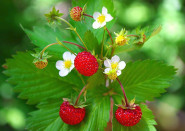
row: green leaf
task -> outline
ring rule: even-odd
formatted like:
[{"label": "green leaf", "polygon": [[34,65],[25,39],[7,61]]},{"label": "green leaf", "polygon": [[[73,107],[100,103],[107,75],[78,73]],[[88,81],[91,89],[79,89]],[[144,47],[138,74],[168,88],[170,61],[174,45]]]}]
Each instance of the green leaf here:
[{"label": "green leaf", "polygon": [[[68,94],[70,92],[74,91],[73,88],[79,88],[83,87],[83,85],[80,79],[75,71],[70,72],[67,77],[60,77],[59,74],[59,70],[56,69],[55,65],[57,60],[52,59],[52,61],[50,58],[48,65],[45,69],[41,70],[36,68],[32,62],[34,58],[31,55],[31,53],[24,53],[20,52],[16,55],[15,55],[13,59],[8,59],[7,62],[8,69],[4,72],[11,77],[7,80],[10,82],[17,85],[14,89],[15,91],[20,92],[20,93],[19,97],[23,99],[28,99],[28,103],[30,104],[34,104],[53,96],[57,96],[59,97],[64,94]],[[69,79],[73,79],[73,81],[69,81]]]},{"label": "green leaf", "polygon": [[99,47],[97,39],[94,35],[89,29],[85,34],[84,37],[84,41],[87,47],[90,51],[95,51],[95,53],[99,53],[101,49]]},{"label": "green leaf", "polygon": [[[135,96],[136,102],[145,102],[146,100],[151,101],[155,98],[153,97],[159,97],[161,93],[163,93],[166,91],[165,88],[169,87],[169,81],[172,80],[173,77],[175,73],[176,69],[173,68],[175,67],[169,66],[168,66],[165,64],[164,63],[153,60],[147,60],[143,61],[140,61],[127,63],[126,68],[122,71],[122,75],[119,77],[118,77],[122,83],[129,100],[133,99]],[[118,94],[123,95],[121,90],[120,86],[116,80],[111,86]]]},{"label": "green leaf", "polygon": [[[51,28],[48,26],[45,26],[41,27],[35,27],[33,31],[32,31],[25,29],[24,30],[32,42],[32,43],[38,47],[39,47],[39,50],[41,50],[48,45],[52,43],[56,43],[57,42],[56,39],[57,38],[61,41],[66,41],[75,42],[71,36],[70,34],[69,36],[70,31],[64,30],[58,28],[55,30]],[[62,56],[62,54],[66,51],[68,50],[63,47],[64,46],[58,45],[54,45],[50,47],[46,50],[50,53],[48,54],[53,54],[55,56]],[[80,49],[74,45],[66,44],[65,46],[69,47],[68,48],[76,53],[80,52]]]},{"label": "green leaf", "polygon": [[62,102],[62,100],[57,98],[46,101],[38,105],[39,110],[36,111],[31,113],[32,118],[31,116],[28,120],[28,123],[27,128],[30,130],[44,130],[49,131],[53,130],[57,131],[60,130],[65,131],[63,130],[74,131],[80,131],[99,130],[104,130],[109,120],[110,101],[108,96],[102,96],[103,92],[99,91],[101,92],[96,91],[96,95],[94,96],[95,97],[91,96],[92,99],[88,99],[88,106],[84,108],[86,108],[86,114],[84,120],[79,124],[71,126],[64,123],[59,116],[59,113],[60,105]]},{"label": "green leaf", "polygon": [[[73,0],[72,3],[73,7],[78,6],[82,7],[86,4],[87,4],[87,8],[85,13],[92,16],[94,12],[100,12],[101,14],[103,6],[107,8],[108,12],[114,19],[112,20],[113,21],[107,22],[107,28],[110,29],[113,25],[114,24],[116,19],[115,18],[115,14],[113,0],[96,0],[96,2],[93,0]],[[95,20],[94,19],[89,17],[85,17],[85,21],[83,23],[74,21],[71,18],[70,22],[75,28],[76,26],[77,31],[79,32],[80,36],[84,36],[84,35],[87,30],[91,30],[95,36],[99,36],[98,37],[97,39],[100,44],[103,37],[104,28],[98,29],[93,29],[92,25]]]},{"label": "green leaf", "polygon": [[115,117],[113,120],[113,131],[156,131],[155,127],[153,126],[157,124],[154,119],[154,117],[151,110],[148,109],[146,105],[141,104],[140,106],[142,111],[142,117],[140,121],[135,126],[127,127],[120,124],[116,119]]}]

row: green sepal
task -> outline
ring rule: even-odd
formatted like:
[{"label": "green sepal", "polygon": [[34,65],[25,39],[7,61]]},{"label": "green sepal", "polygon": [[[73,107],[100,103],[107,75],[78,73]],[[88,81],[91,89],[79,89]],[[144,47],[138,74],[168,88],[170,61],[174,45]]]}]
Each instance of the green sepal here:
[{"label": "green sepal", "polygon": [[52,12],[51,10],[48,14],[45,14],[46,18],[47,19],[49,23],[59,22],[60,21],[56,18],[59,17],[63,16],[63,13],[59,13],[59,10],[55,10],[57,9],[54,7],[52,8]]},{"label": "green sepal", "polygon": [[30,54],[34,57],[36,58],[33,60],[33,64],[34,63],[41,61],[43,62],[47,62],[47,59],[51,57],[52,56],[48,55],[48,52],[44,52],[42,56],[42,57],[41,59],[41,54],[42,53],[38,52],[34,54]]}]

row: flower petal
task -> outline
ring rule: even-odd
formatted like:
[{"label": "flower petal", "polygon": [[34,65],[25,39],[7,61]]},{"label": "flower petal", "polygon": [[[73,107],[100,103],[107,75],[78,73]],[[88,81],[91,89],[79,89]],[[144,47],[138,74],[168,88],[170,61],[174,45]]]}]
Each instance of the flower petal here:
[{"label": "flower petal", "polygon": [[104,63],[105,67],[111,67],[111,60],[109,59],[105,60]]},{"label": "flower petal", "polygon": [[64,64],[62,60],[58,60],[56,63],[56,67],[59,71],[60,70],[64,68]]},{"label": "flower petal", "polygon": [[120,60],[120,58],[116,55],[111,58],[111,62],[119,62]]},{"label": "flower petal", "polygon": [[108,74],[109,73],[111,69],[110,68],[106,68],[104,71],[105,74]]},{"label": "flower petal", "polygon": [[117,70],[117,76],[120,76],[121,74],[121,70]]},{"label": "flower petal", "polygon": [[102,14],[106,15],[107,13],[107,8],[103,7],[102,10]]},{"label": "flower petal", "polygon": [[64,68],[63,69],[59,71],[59,75],[62,77],[66,76],[70,71]]},{"label": "flower petal", "polygon": [[99,16],[100,15],[102,14],[98,12],[94,12],[93,17],[96,21]]},{"label": "flower petal", "polygon": [[122,62],[119,62],[118,67],[119,70],[123,70],[126,66],[126,63],[124,61],[120,61]]},{"label": "flower petal", "polygon": [[106,22],[108,22],[112,20],[113,18],[110,14],[106,14],[105,19]]},{"label": "flower petal", "polygon": [[105,26],[106,25],[106,21],[104,21],[100,26],[100,28]]},{"label": "flower petal", "polygon": [[67,53],[66,51],[63,55],[63,59],[66,60],[71,60],[71,53],[67,51]]},{"label": "flower petal", "polygon": [[74,67],[74,64],[72,64],[70,68],[70,72]]},{"label": "flower petal", "polygon": [[96,21],[93,23],[93,28],[96,29],[101,27],[101,24]]},{"label": "flower petal", "polygon": [[73,54],[71,54],[71,62],[74,63],[74,60],[76,56]]}]

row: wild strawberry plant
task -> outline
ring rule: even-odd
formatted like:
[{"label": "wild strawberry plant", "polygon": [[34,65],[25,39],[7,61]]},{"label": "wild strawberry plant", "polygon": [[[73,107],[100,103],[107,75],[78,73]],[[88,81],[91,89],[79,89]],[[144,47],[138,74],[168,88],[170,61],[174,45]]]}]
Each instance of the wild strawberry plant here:
[{"label": "wild strawberry plant", "polygon": [[27,99],[27,104],[36,104],[38,109],[30,113],[30,117],[27,120],[27,130],[46,130],[53,131],[62,130],[95,131],[97,130],[102,131],[108,128],[117,131],[123,130],[152,131],[157,129],[153,126],[157,124],[151,111],[144,103],[150,101],[164,93],[175,73],[175,68],[155,60],[148,60],[132,62],[125,62],[123,57],[119,57],[125,53],[133,50],[142,48],[150,38],[160,32],[161,28],[160,26],[155,29],[145,28],[138,28],[132,31],[129,31],[123,27],[115,33],[109,32],[116,20],[115,11],[112,0],[92,0],[86,1],[80,0],[78,1],[74,0],[69,14],[71,18],[68,22],[60,16],[64,15],[54,8],[51,12],[45,15],[49,24],[43,26],[35,27],[33,31],[24,29],[34,45],[36,46],[35,51],[19,52],[10,59],[8,59],[6,64],[8,68],[5,73],[10,76],[9,82],[16,85],[14,89],[16,92],[20,92],[19,98]]}]

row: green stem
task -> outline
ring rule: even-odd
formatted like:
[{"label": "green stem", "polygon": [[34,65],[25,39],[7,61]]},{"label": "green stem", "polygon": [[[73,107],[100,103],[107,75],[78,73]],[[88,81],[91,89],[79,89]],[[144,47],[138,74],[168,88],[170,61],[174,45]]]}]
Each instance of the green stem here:
[{"label": "green stem", "polygon": [[82,81],[82,82],[85,86],[85,82],[81,74],[80,74],[76,69],[77,73]]},{"label": "green stem", "polygon": [[53,45],[59,44],[57,43],[53,43],[51,44],[50,44],[45,47],[44,48],[40,53],[40,59],[42,59],[44,52],[47,48]]},{"label": "green stem", "polygon": [[85,85],[80,92],[78,96],[74,105],[75,107],[77,105],[78,101],[79,100],[81,95],[84,91],[86,89],[87,85]]},{"label": "green stem", "polygon": [[125,100],[126,104],[126,107],[129,107],[128,100],[126,96],[126,94],[122,84],[118,78],[116,78],[121,87]]},{"label": "green stem", "polygon": [[59,44],[63,46],[65,48],[76,56],[76,54],[71,50],[63,44],[61,44],[63,43],[59,41],[57,37],[56,39],[58,43]]},{"label": "green stem", "polygon": [[101,48],[101,58],[103,58],[103,50],[104,44],[105,34],[105,30],[104,28],[103,38]]},{"label": "green stem", "polygon": [[57,17],[58,19],[66,23],[70,28],[70,29],[74,31],[79,38],[80,40],[83,44],[86,49],[87,51],[88,49],[84,42],[76,30],[77,29],[73,27],[69,22],[64,19],[60,17]]}]

